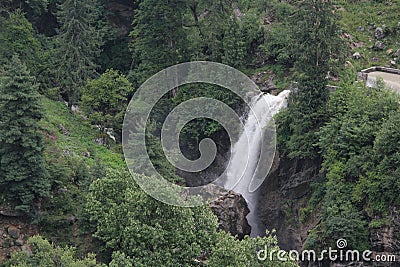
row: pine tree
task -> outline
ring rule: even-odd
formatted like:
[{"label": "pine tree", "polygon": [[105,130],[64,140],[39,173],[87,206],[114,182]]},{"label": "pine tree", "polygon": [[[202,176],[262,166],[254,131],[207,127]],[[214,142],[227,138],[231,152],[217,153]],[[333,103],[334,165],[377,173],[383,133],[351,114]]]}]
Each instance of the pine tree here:
[{"label": "pine tree", "polygon": [[166,67],[185,61],[187,61],[186,50],[188,43],[183,27],[183,17],[186,6],[186,2],[182,0],[161,1],[157,0],[144,0],[140,2],[133,21],[134,28],[130,35],[133,39],[132,47],[134,54],[134,63],[137,68],[138,80],[140,84],[152,75]]},{"label": "pine tree", "polygon": [[315,133],[326,121],[326,105],[329,93],[326,86],[328,82],[326,78],[328,71],[334,69],[335,65],[339,65],[340,61],[341,42],[339,36],[339,29],[337,23],[337,17],[334,12],[332,1],[328,0],[324,1],[316,0],[295,1],[295,12],[290,18],[289,25],[290,23],[291,40],[290,49],[295,62],[294,66],[297,73],[298,91],[292,95],[292,100],[288,108],[281,117],[282,121],[280,122],[281,128],[285,133],[281,132],[281,136],[286,136],[290,139],[285,143],[292,157],[313,158],[317,156],[318,149],[316,145],[318,138]]},{"label": "pine tree", "polygon": [[328,73],[339,61],[334,59],[340,58],[341,46],[341,42],[339,36],[338,18],[334,11],[334,6],[332,1],[328,0],[323,1],[317,0],[304,0],[295,2],[295,13],[290,17],[289,22],[291,30],[292,39],[290,45],[293,56],[295,60],[295,68],[299,75],[297,81],[305,87],[318,87],[318,90],[314,89],[308,91],[318,91],[315,99],[327,94],[326,86],[327,82],[326,77]]},{"label": "pine tree", "polygon": [[64,90],[64,94],[68,99],[69,104],[76,104],[79,99],[79,89],[88,78],[94,78],[96,75],[96,65],[94,61],[101,51],[101,47],[103,43],[103,32],[96,28],[96,23],[98,23],[100,16],[100,6],[97,0],[65,0],[57,14],[58,20],[61,25],[58,36],[57,58],[59,67],[57,71],[58,77]]},{"label": "pine tree", "polygon": [[13,56],[9,64],[5,66],[0,79],[0,188],[0,192],[4,192],[5,198],[15,204],[15,209],[20,210],[28,211],[36,197],[45,196],[48,190],[48,176],[45,168],[43,155],[44,145],[42,136],[38,123],[42,116],[41,107],[39,101],[38,86],[35,82],[35,78],[30,75],[25,64],[22,63],[17,56]]}]

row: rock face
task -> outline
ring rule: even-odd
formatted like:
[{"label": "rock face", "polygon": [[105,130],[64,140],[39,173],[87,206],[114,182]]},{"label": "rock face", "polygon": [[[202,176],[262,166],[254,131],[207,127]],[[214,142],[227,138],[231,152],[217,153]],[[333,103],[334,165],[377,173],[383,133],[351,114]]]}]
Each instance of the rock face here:
[{"label": "rock face", "polygon": [[258,86],[262,92],[269,93],[276,95],[278,94],[278,88],[273,81],[273,80],[275,77],[275,75],[265,71],[256,74],[252,77],[252,81]]},{"label": "rock face", "polygon": [[125,36],[131,31],[132,27],[132,23],[134,12],[134,8],[133,1],[127,0],[111,0],[106,2],[106,5],[109,12],[108,15],[109,21],[112,27],[117,31],[116,34],[118,36]]},{"label": "rock face", "polygon": [[400,212],[396,208],[392,207],[389,217],[390,219],[390,224],[378,228],[374,228],[370,230],[370,238],[372,246],[372,250],[375,252],[383,252],[388,253],[395,254],[397,259],[400,259]]},{"label": "rock face", "polygon": [[[309,231],[319,224],[319,214],[311,214],[307,221],[303,222],[300,218],[300,210],[305,207],[312,193],[311,184],[313,180],[318,179],[320,166],[320,161],[302,160],[293,160],[282,158],[277,162],[278,166],[273,168],[260,189],[260,196],[258,200],[257,207],[258,212],[257,216],[261,218],[262,222],[269,231],[275,229],[280,248],[287,250],[291,250],[302,251]],[[395,255],[396,259],[400,259],[400,209],[392,207],[387,220],[389,224],[376,228],[369,229],[371,246],[374,255]],[[391,263],[380,263],[380,265],[368,264],[365,262],[351,262],[349,263],[319,263],[301,263],[300,266],[314,267],[321,266],[341,267],[350,266],[400,266],[399,262]]]},{"label": "rock face", "polygon": [[237,235],[239,239],[243,239],[245,235],[250,235],[251,228],[247,221],[246,217],[249,212],[246,201],[241,195],[231,191],[230,190],[227,194],[221,197],[212,203],[211,204],[211,208],[218,218],[219,222],[219,228],[234,235]]},{"label": "rock face", "polygon": [[272,169],[270,173],[260,189],[260,195],[256,207],[258,212],[257,216],[261,219],[262,224],[270,231],[275,229],[279,244],[282,249],[289,250],[295,249],[301,251],[307,236],[307,231],[313,228],[315,222],[306,222],[309,224],[303,224],[300,220],[299,216],[301,208],[305,207],[312,192],[311,191],[310,183],[318,175],[319,169],[319,162],[308,160],[292,160],[281,158],[278,162],[278,166]]}]

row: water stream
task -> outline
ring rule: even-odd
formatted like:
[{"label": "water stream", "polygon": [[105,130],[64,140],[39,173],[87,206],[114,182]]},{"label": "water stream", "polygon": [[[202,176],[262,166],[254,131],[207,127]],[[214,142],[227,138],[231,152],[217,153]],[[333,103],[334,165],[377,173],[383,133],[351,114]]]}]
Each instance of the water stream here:
[{"label": "water stream", "polygon": [[[264,134],[268,124],[272,118],[281,108],[286,107],[290,90],[285,90],[277,96],[266,94],[260,94],[252,98],[249,112],[245,115],[244,126],[244,130],[241,134],[238,140],[233,146],[230,160],[227,171],[227,179],[225,183],[225,188],[233,188],[232,190],[242,195],[245,199],[248,205],[250,212],[246,217],[252,229],[251,236],[257,236],[264,235],[264,229],[257,215],[256,210],[257,195],[259,194],[259,189],[252,192],[250,184],[251,180],[258,171],[258,169],[263,167],[263,159],[260,155]],[[242,178],[237,182],[239,176]]]}]

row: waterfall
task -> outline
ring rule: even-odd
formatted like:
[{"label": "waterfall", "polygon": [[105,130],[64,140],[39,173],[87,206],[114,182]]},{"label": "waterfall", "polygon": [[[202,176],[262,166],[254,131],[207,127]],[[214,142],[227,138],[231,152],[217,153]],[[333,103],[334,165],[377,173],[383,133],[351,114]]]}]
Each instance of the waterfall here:
[{"label": "waterfall", "polygon": [[[258,190],[253,191],[251,184],[252,179],[258,171],[258,169],[263,167],[263,159],[260,155],[263,135],[268,125],[272,118],[279,110],[287,105],[287,101],[290,91],[285,90],[277,96],[269,94],[260,94],[252,98],[249,111],[244,117],[244,130],[240,135],[239,139],[233,146],[231,153],[231,157],[227,169],[227,178],[224,185],[227,189],[231,188],[234,192],[239,193],[244,197],[248,205],[250,212],[246,217],[252,229],[251,236],[264,235],[262,227],[255,211],[258,192]],[[238,177],[241,177],[238,182]]]}]

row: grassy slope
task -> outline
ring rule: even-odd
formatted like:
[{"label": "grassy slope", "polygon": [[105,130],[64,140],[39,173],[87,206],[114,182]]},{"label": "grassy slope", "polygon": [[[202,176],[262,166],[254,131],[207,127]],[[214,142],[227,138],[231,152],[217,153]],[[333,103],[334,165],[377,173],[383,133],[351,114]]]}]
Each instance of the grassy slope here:
[{"label": "grassy slope", "polygon": [[[120,147],[111,140],[109,149],[94,142],[95,137],[99,134],[97,128],[91,126],[81,115],[73,115],[64,103],[43,98],[42,102],[46,116],[40,121],[46,137],[46,159],[49,164],[49,168],[53,185],[50,196],[42,201],[41,205],[42,215],[37,217],[40,228],[40,234],[58,244],[73,244],[78,247],[78,251],[83,253],[87,250],[91,250],[92,242],[86,240],[88,236],[79,224],[85,220],[83,207],[85,202],[84,195],[93,179],[101,178],[107,168],[125,169],[125,163]],[[65,134],[60,125],[69,130],[69,135]]]},{"label": "grassy slope", "polygon": [[[363,0],[357,1],[337,0],[337,5],[341,7],[340,12],[341,18],[340,25],[344,32],[350,34],[353,42],[363,42],[364,46],[354,49],[351,53],[360,52],[362,58],[359,60],[350,60],[357,70],[373,66],[391,66],[390,61],[396,57],[393,55],[400,47],[400,20],[399,16],[400,12],[400,0],[384,1],[369,1]],[[372,48],[376,41],[374,34],[377,27],[384,27],[386,33],[386,37],[380,40],[385,44],[386,48],[380,52]],[[364,27],[363,31],[359,31],[359,27]],[[399,67],[399,63],[397,65],[391,67]],[[377,61],[372,59],[377,57]],[[394,52],[389,53],[390,49]],[[400,57],[397,62],[400,63]]]}]

